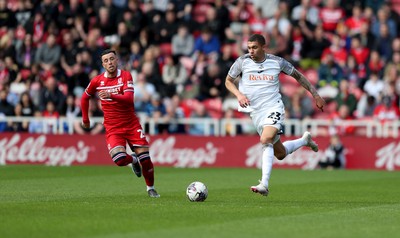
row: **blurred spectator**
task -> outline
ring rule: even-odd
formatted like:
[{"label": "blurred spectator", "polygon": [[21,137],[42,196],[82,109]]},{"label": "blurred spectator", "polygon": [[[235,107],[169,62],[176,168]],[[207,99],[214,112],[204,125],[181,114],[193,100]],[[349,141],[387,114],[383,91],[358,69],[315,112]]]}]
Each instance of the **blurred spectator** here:
[{"label": "blurred spectator", "polygon": [[56,44],[56,36],[51,34],[47,38],[46,43],[42,44],[38,49],[35,56],[35,62],[40,65],[41,68],[46,71],[50,71],[52,66],[56,66],[59,62],[61,57],[61,48],[60,46]]},{"label": "blurred spectator", "polygon": [[292,28],[291,22],[289,20],[286,16],[282,14],[280,10],[277,10],[275,13],[273,18],[268,19],[267,23],[266,24],[266,32],[270,34],[271,34],[274,29],[277,28],[277,29],[282,36],[287,39],[289,38]]},{"label": "blurred spectator", "polygon": [[24,132],[28,131],[29,123],[29,121],[27,120],[23,120],[22,119],[23,115],[24,117],[22,110],[22,106],[19,102],[14,108],[14,116],[18,118],[20,120],[22,120],[22,121],[10,121],[8,122],[7,131],[18,132]]},{"label": "blurred spectator", "polygon": [[321,56],[324,49],[330,46],[330,42],[329,41],[324,35],[324,31],[322,27],[321,26],[317,26],[317,27],[314,31],[312,36],[305,35],[307,36],[304,39],[301,51],[302,61],[301,59],[300,64],[301,68],[306,69],[313,68],[317,69],[319,67],[320,63]]},{"label": "blurred spectator", "polygon": [[232,64],[234,63],[235,59],[233,56],[233,46],[229,44],[224,44],[226,45],[223,45],[221,50],[221,54],[218,58],[217,63],[222,75],[226,75],[228,72]]},{"label": "blurred spectator", "polygon": [[220,21],[221,26],[220,26],[223,33],[230,25],[231,21],[229,9],[228,9],[226,1],[222,0],[215,0],[214,3],[214,7],[216,11],[216,16],[219,23]]},{"label": "blurred spectator", "polygon": [[69,32],[65,32],[62,37],[63,37],[63,47],[61,53],[60,64],[68,80],[71,78],[74,73],[74,68],[77,63],[77,56],[79,52],[78,46],[74,44],[73,38],[71,33]]},{"label": "blurred spectator", "polygon": [[31,67],[34,62],[35,57],[36,49],[32,44],[32,35],[27,33],[24,37],[23,42],[18,48],[16,45],[16,61],[18,64],[20,68],[28,69],[31,68]]},{"label": "blurred spectator", "polygon": [[345,14],[343,9],[338,6],[339,0],[325,0],[327,1],[323,1],[323,5],[319,12],[320,19],[322,23],[322,26],[324,30],[330,33],[334,33],[336,29],[337,25],[341,20],[345,19]]},{"label": "blurred spectator", "polygon": [[209,64],[204,73],[200,78],[200,98],[199,98],[201,101],[206,99],[226,96],[227,92],[227,91],[225,87],[223,76],[221,75],[220,68],[215,64]]},{"label": "blurred spectator", "polygon": [[14,114],[14,106],[9,102],[7,98],[8,96],[8,92],[6,89],[2,89],[0,92],[0,114],[1,114],[5,116],[13,116]]},{"label": "blurred spectator", "polygon": [[367,76],[369,76],[374,73],[375,74],[377,74],[379,78],[381,78],[383,77],[385,62],[381,57],[378,51],[372,50],[370,53],[370,55],[367,64]]},{"label": "blurred spectator", "polygon": [[361,24],[360,28],[360,32],[354,36],[357,37],[359,39],[362,46],[368,48],[368,49],[372,49],[375,45],[375,41],[376,37],[375,36],[370,30],[370,23],[368,22],[363,21]]},{"label": "blurred spectator", "polygon": [[0,34],[0,57],[10,57],[15,58],[16,54],[16,51],[14,45],[15,35],[14,37],[13,31],[9,31],[5,34],[1,36]]},{"label": "blurred spectator", "polygon": [[185,117],[189,116],[190,110],[182,101],[182,97],[180,95],[176,94],[171,97],[171,98],[166,104],[166,109],[168,124],[168,133],[178,134],[185,133],[186,133],[186,126],[185,124],[181,124],[176,121],[178,119],[187,118]]},{"label": "blurred spectator", "polygon": [[373,96],[375,99],[375,100],[379,101],[384,88],[384,83],[377,73],[372,73],[369,77],[369,78],[364,85],[363,90],[369,95]]},{"label": "blurred spectator", "polygon": [[54,77],[53,76],[49,76],[46,80],[43,88],[40,94],[39,106],[39,110],[43,112],[46,108],[49,101],[53,102],[54,104],[55,109],[57,112],[61,112],[65,102],[65,96],[60,90],[57,85],[58,83]]},{"label": "blurred spectator", "polygon": [[381,56],[381,58],[385,61],[389,60],[392,54],[392,42],[394,38],[391,35],[389,31],[388,25],[383,23],[384,24],[381,24],[379,29],[379,33],[376,38],[374,48],[378,51]]},{"label": "blurred spectator", "polygon": [[343,77],[343,70],[338,63],[334,60],[333,55],[328,53],[329,54],[326,54],[318,70],[318,79],[317,86],[318,90],[322,97],[334,98],[337,94],[340,81],[342,81]]},{"label": "blurred spectator", "polygon": [[179,58],[178,56],[167,56],[162,71],[162,78],[165,85],[165,88],[167,97],[171,97],[176,93],[180,94],[183,92],[184,86],[188,78],[187,73],[187,71],[184,66],[180,63]]},{"label": "blurred spectator", "polygon": [[397,25],[395,21],[393,19],[389,18],[389,14],[391,14],[384,9],[386,8],[379,8],[376,19],[372,23],[371,28],[371,32],[377,37],[378,37],[382,34],[381,31],[382,24],[387,26],[387,31],[391,38],[393,38],[397,36]]},{"label": "blurred spectator", "polygon": [[57,1],[49,0],[42,0],[44,1],[40,1],[38,6],[36,10],[39,13],[43,16],[43,19],[45,23],[46,28],[47,27],[49,23],[52,21],[56,20],[59,14],[58,7],[58,3]]},{"label": "blurred spectator", "polygon": [[0,0],[0,27],[2,28],[9,29],[13,29],[16,27],[17,21],[14,14],[11,9],[10,10],[7,6],[7,1],[5,0]]},{"label": "blurred spectator", "polygon": [[29,124],[28,129],[29,133],[46,133],[49,131],[45,130],[45,124],[43,120],[42,113],[38,110],[34,112],[34,119],[29,122]]},{"label": "blurred spectator", "polygon": [[267,52],[271,54],[277,55],[277,56],[285,58],[289,52],[288,51],[288,39],[279,31],[278,26],[276,26],[272,28],[270,33],[268,34],[266,38],[268,46]]},{"label": "blurred spectator", "polygon": [[[190,115],[190,118],[195,119],[199,118],[206,119],[211,119],[211,118],[207,111],[205,107],[205,105],[200,103],[201,104],[197,104],[194,109]],[[205,135],[205,133],[206,125],[203,123],[194,123],[189,126],[188,134],[191,135],[200,136]]]},{"label": "blurred spectator", "polygon": [[288,111],[289,113],[288,118],[293,119],[299,119],[301,120],[307,118],[311,118],[314,113],[314,109],[315,108],[308,106],[313,104],[313,100],[307,94],[307,92],[303,87],[299,87],[294,94],[295,95],[291,95],[291,100],[289,105],[288,106]]},{"label": "blurred spectator", "polygon": [[217,9],[213,7],[209,7],[211,8],[208,8],[205,15],[206,19],[204,23],[202,23],[202,25],[209,28],[212,33],[212,34],[217,36],[219,40],[219,42],[224,42],[226,37],[225,36],[225,28],[226,26],[225,21],[230,18],[225,19],[221,19],[221,18],[217,16]]},{"label": "blurred spectator", "polygon": [[71,29],[74,25],[75,17],[78,16],[82,16],[86,14],[84,6],[80,0],[69,0],[59,4],[59,12],[57,20],[60,27],[64,29],[66,28]]},{"label": "blurred spectator", "polygon": [[310,22],[311,24],[316,25],[320,22],[319,15],[319,11],[318,7],[314,6],[312,2],[312,0],[301,0],[301,3],[293,8],[291,16],[291,19],[295,21],[299,20],[303,14],[306,16],[306,20]]},{"label": "blurred spectator", "polygon": [[329,145],[327,149],[325,150],[324,157],[319,163],[319,167],[322,169],[341,169],[345,168],[346,160],[345,152],[345,148],[342,143],[338,135],[334,135],[332,136],[331,136]]},{"label": "blurred spectator", "polygon": [[142,9],[140,7],[140,2],[136,0],[128,0],[128,9],[125,10],[122,15],[122,19],[118,20],[125,23],[128,29],[129,34],[135,36],[139,35],[139,34],[141,30],[145,25],[146,24]]},{"label": "blurred spectator", "polygon": [[347,120],[353,120],[354,118],[350,113],[349,107],[345,104],[342,104],[338,109],[337,111],[333,112],[330,118],[331,118],[331,123],[332,123],[329,129],[329,134],[332,135],[351,135],[355,133],[355,127],[346,123]]},{"label": "blurred spectator", "polygon": [[360,33],[363,23],[367,23],[366,19],[363,17],[362,13],[362,9],[360,5],[359,4],[355,4],[352,9],[352,15],[344,21],[349,30],[349,36],[353,36]]},{"label": "blurred spectator", "polygon": [[368,118],[372,118],[374,110],[377,105],[377,99],[373,96],[366,94],[368,93],[363,93],[359,100],[357,104],[357,108],[355,114],[356,118],[363,119]]},{"label": "blurred spectator", "polygon": [[235,115],[235,110],[237,109],[229,108],[225,110],[224,111],[223,120],[225,120],[225,128],[224,128],[226,136],[233,136],[237,134],[242,134],[242,128],[240,123],[235,123],[231,120],[236,118]]},{"label": "blurred spectator", "polygon": [[178,28],[177,33],[172,36],[172,43],[171,41],[172,47],[172,53],[173,55],[184,56],[189,56],[193,53],[194,47],[194,38],[192,34],[190,34],[190,33],[187,26],[183,24],[181,24]]},{"label": "blurred spectator", "polygon": [[340,36],[336,34],[333,34],[331,38],[331,45],[327,48],[324,49],[322,54],[321,59],[324,60],[324,58],[327,54],[331,54],[334,60],[342,67],[346,64],[347,56],[348,56],[347,52],[342,43]]},{"label": "blurred spectator", "polygon": [[220,49],[220,42],[217,36],[213,34],[211,30],[206,27],[202,29],[201,35],[197,38],[196,37],[194,49],[195,58],[197,58],[199,53],[203,53],[209,57],[217,57],[219,53]]},{"label": "blurred spectator", "polygon": [[28,92],[25,92],[20,95],[20,99],[19,103],[21,106],[21,107],[22,113],[21,111],[22,116],[34,116],[35,106]]},{"label": "blurred spectator", "polygon": [[337,105],[336,109],[339,111],[342,105],[346,105],[348,109],[348,113],[352,118],[357,105],[357,99],[355,95],[353,94],[348,81],[346,80],[341,80],[340,83],[339,87],[339,91],[334,100],[335,101]]},{"label": "blurred spectator", "polygon": [[135,111],[138,112],[145,112],[147,103],[151,102],[150,101],[151,96],[155,94],[156,93],[156,89],[154,85],[146,81],[145,75],[143,73],[139,73],[137,76],[134,87],[135,91],[134,97],[135,105]]},{"label": "blurred spectator", "polygon": [[268,18],[272,17],[275,12],[278,8],[279,2],[281,1],[277,0],[271,0],[267,1],[263,0],[251,0],[252,3],[255,8],[261,8],[262,10],[262,15],[267,18]]},{"label": "blurred spectator", "polygon": [[391,121],[398,120],[400,115],[399,107],[394,104],[396,103],[393,102],[391,97],[387,96],[383,96],[380,103],[376,106],[375,111],[374,109],[373,117],[381,122]]},{"label": "blurred spectator", "polygon": [[257,34],[263,34],[265,30],[267,21],[267,18],[263,17],[261,8],[253,8],[253,14],[252,18],[249,19],[248,23],[250,27],[252,33]]},{"label": "blurred spectator", "polygon": [[118,50],[118,51],[121,56],[121,58],[127,58],[128,54],[129,56],[131,42],[133,41],[134,37],[128,30],[127,24],[124,22],[119,22],[117,28],[117,37],[118,37],[117,41],[114,45]]},{"label": "blurred spectator", "polygon": [[168,131],[168,119],[167,110],[165,105],[160,95],[156,93],[151,96],[150,102],[146,105],[146,113],[148,117],[154,119],[157,123],[156,129],[156,133],[160,134],[169,132]]},{"label": "blurred spectator", "polygon": [[158,40],[156,37],[156,40],[160,43],[170,43],[172,39],[173,35],[177,33],[179,25],[180,24],[178,18],[177,20],[176,14],[174,10],[167,10],[165,14],[165,19],[162,19],[159,24],[157,24],[157,31],[160,35]]}]

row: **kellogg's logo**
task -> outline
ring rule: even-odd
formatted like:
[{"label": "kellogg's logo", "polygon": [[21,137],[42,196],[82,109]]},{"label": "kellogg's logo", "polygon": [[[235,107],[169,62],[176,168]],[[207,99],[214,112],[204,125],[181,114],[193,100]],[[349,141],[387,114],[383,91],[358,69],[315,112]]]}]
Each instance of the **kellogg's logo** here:
[{"label": "kellogg's logo", "polygon": [[[301,169],[310,170],[317,168],[319,161],[324,157],[324,153],[316,153],[310,150],[297,150],[296,152],[288,155],[285,159],[281,160],[274,159],[274,164],[281,166],[301,167]],[[260,143],[249,148],[246,152],[247,158],[244,164],[249,167],[254,167],[261,168],[262,158],[262,146]]]},{"label": "kellogg's logo", "polygon": [[19,162],[42,163],[48,165],[70,165],[74,162],[83,163],[87,161],[88,155],[90,148],[85,145],[83,141],[78,141],[76,146],[46,146],[47,139],[46,135],[41,135],[36,138],[32,136],[28,137],[21,141],[21,137],[18,133],[9,139],[5,138],[0,141],[0,149],[0,165],[4,165],[8,162]]},{"label": "kellogg's logo", "polygon": [[172,136],[164,140],[162,139],[158,139],[152,142],[151,147],[151,153],[152,161],[162,164],[171,165],[175,167],[182,167],[197,168],[204,164],[215,164],[217,156],[219,150],[210,142],[206,143],[204,147],[194,148],[175,148],[176,138]]},{"label": "kellogg's logo", "polygon": [[397,142],[393,142],[380,149],[376,151],[376,157],[378,158],[375,162],[375,166],[378,168],[384,168],[387,170],[392,171],[396,169],[396,167],[400,167],[400,142],[396,143]]}]

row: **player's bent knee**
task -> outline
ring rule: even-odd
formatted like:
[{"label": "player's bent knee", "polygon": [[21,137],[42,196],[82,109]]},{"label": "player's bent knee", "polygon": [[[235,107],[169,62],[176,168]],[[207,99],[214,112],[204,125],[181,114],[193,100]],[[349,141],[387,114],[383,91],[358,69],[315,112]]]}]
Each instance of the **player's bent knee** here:
[{"label": "player's bent knee", "polygon": [[279,153],[275,153],[275,157],[279,160],[283,160],[286,156],[286,153],[278,152]]},{"label": "player's bent knee", "polygon": [[127,152],[118,152],[113,155],[112,158],[114,162],[115,163],[119,166],[125,166],[131,163],[132,163],[132,158],[125,153]]}]

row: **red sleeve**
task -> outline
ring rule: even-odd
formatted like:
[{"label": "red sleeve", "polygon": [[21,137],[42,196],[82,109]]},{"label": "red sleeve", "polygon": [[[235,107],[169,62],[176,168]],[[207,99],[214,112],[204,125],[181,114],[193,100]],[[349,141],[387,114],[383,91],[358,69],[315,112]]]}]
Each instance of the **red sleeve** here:
[{"label": "red sleeve", "polygon": [[88,123],[89,121],[88,111],[89,107],[89,101],[90,97],[85,91],[82,95],[81,100],[81,108],[82,116],[82,120],[84,123]]},{"label": "red sleeve", "polygon": [[123,94],[111,94],[111,99],[116,101],[122,103],[129,105],[133,105],[134,96],[133,95],[133,91],[125,91],[125,93]]}]

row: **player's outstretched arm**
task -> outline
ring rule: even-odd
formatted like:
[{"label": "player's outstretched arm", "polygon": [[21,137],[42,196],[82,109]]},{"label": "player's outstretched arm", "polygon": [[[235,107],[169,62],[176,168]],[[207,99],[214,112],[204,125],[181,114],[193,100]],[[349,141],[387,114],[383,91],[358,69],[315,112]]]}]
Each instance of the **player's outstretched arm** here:
[{"label": "player's outstretched arm", "polygon": [[307,80],[305,76],[296,69],[294,69],[291,75],[294,78],[298,81],[300,85],[301,85],[308,91],[309,91],[315,100],[316,101],[316,105],[322,112],[324,107],[326,103],[324,99],[320,96],[314,86]]},{"label": "player's outstretched arm", "polygon": [[228,90],[234,95],[235,95],[238,101],[240,106],[244,108],[250,105],[250,102],[247,97],[240,92],[236,86],[234,82],[235,79],[228,75],[227,76],[225,81],[225,85]]},{"label": "player's outstretched arm", "polygon": [[90,97],[85,91],[82,95],[81,99],[81,103],[82,121],[82,127],[85,128],[89,128],[90,126],[90,121],[88,113],[89,107],[89,103]]}]

